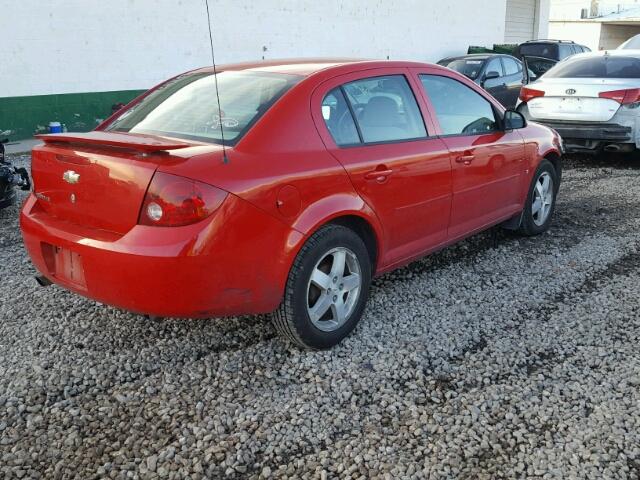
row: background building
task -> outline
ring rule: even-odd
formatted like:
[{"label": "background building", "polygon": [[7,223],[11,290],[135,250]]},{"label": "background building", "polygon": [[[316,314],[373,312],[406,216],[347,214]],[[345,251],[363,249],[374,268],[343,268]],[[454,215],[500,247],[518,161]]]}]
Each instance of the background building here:
[{"label": "background building", "polygon": [[[142,91],[175,74],[211,63],[205,0],[112,0],[105,2],[78,0],[58,0],[54,2],[1,0],[3,4],[2,41],[3,58],[0,73],[0,134],[15,139],[30,137],[36,131],[44,131],[51,120],[65,123],[69,130],[89,130],[109,114],[111,105],[117,102],[126,102]],[[326,56],[404,59],[436,61],[445,56],[465,53],[470,45],[488,46],[504,43],[516,43],[547,35],[549,0],[491,0],[490,6],[477,0],[446,2],[439,0],[387,0],[374,2],[370,0],[264,0],[260,2],[247,0],[209,0],[217,60],[221,63],[272,58]]]},{"label": "background building", "polygon": [[590,18],[618,13],[636,7],[640,7],[640,0],[551,0],[550,18],[553,20],[577,20],[583,18]]},{"label": "background building", "polygon": [[550,12],[549,34],[550,38],[573,40],[594,50],[614,49],[628,39],[640,33],[640,0],[615,1],[599,0],[552,0]]}]

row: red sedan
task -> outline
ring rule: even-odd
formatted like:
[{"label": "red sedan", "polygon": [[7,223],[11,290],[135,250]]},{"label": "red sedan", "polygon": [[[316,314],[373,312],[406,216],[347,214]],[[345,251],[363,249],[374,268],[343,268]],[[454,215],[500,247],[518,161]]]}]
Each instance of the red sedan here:
[{"label": "red sedan", "polygon": [[290,340],[307,348],[329,348],[345,337],[360,320],[368,297],[371,278],[498,224],[531,236],[549,229],[561,176],[561,145],[558,135],[546,127],[526,122],[518,112],[506,111],[497,101],[465,77],[440,66],[411,62],[306,60],[235,65],[218,69],[217,80],[209,67],[177,76],[146,93],[87,134],[47,134],[31,156],[34,190],[22,209],[21,224],[25,245],[44,283],[54,282],[77,293],[117,307],[154,316],[203,317],[272,312],[277,329]]}]

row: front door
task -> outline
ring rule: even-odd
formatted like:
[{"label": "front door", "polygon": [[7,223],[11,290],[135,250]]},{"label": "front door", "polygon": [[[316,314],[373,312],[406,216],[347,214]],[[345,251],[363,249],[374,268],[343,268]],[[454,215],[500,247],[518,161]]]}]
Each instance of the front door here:
[{"label": "front door", "polygon": [[501,123],[497,118],[498,109],[486,98],[473,88],[454,78],[440,74],[419,74],[420,79],[438,122],[442,138],[452,155],[453,175],[453,193],[451,219],[449,227],[449,240],[463,237],[506,219],[517,213],[521,208],[520,194],[524,177],[524,142],[518,131],[505,131],[500,128]]},{"label": "front door", "polygon": [[364,73],[347,75],[326,83],[315,92],[313,105],[318,105],[314,114],[327,148],[346,169],[356,190],[380,218],[385,233],[386,255],[379,263],[382,268],[397,264],[446,242],[451,203],[451,167],[448,149],[441,139],[430,136],[430,119],[423,117],[420,108],[425,108],[423,98],[417,99],[407,77],[406,69],[381,69],[374,72],[369,70]]},{"label": "front door", "polygon": [[488,61],[484,71],[483,78],[487,76],[490,73],[498,73],[498,78],[489,78],[483,79],[481,86],[503,105],[507,99],[507,90],[502,65],[499,57],[495,57],[488,60]]}]

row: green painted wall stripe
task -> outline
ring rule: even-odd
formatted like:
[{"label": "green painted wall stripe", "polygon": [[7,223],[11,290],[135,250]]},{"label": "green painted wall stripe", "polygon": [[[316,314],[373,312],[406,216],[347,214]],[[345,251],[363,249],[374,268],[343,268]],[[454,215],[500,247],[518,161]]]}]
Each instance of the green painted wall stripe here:
[{"label": "green painted wall stripe", "polygon": [[[14,140],[20,140],[30,138],[36,133],[47,133],[49,122],[56,121],[66,125],[68,131],[89,131],[96,127],[100,120],[107,118],[111,113],[111,106],[116,103],[127,103],[145,90],[120,91],[46,95],[0,98],[0,136]],[[2,135],[6,130],[11,133]]]}]

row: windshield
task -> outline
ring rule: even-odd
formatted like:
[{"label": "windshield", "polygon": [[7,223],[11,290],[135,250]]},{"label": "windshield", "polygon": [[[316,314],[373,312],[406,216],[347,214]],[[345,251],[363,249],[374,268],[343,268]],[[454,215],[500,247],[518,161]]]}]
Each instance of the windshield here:
[{"label": "windshield", "polygon": [[218,143],[222,143],[221,123],[224,133],[224,144],[234,145],[273,103],[293,85],[300,80],[299,76],[263,72],[225,71],[217,74],[221,113],[217,105],[215,78],[213,73],[185,74],[164,84],[118,118],[109,126],[108,130],[124,132],[153,134]]},{"label": "windshield", "polygon": [[606,55],[595,57],[592,56],[579,58],[574,57],[557,64],[557,65],[546,73],[546,78],[640,78],[640,59],[632,57],[613,56]]},{"label": "windshield", "polygon": [[479,75],[484,63],[484,60],[470,60],[461,59],[457,60],[454,60],[445,65],[446,66],[470,78],[475,80]]}]

